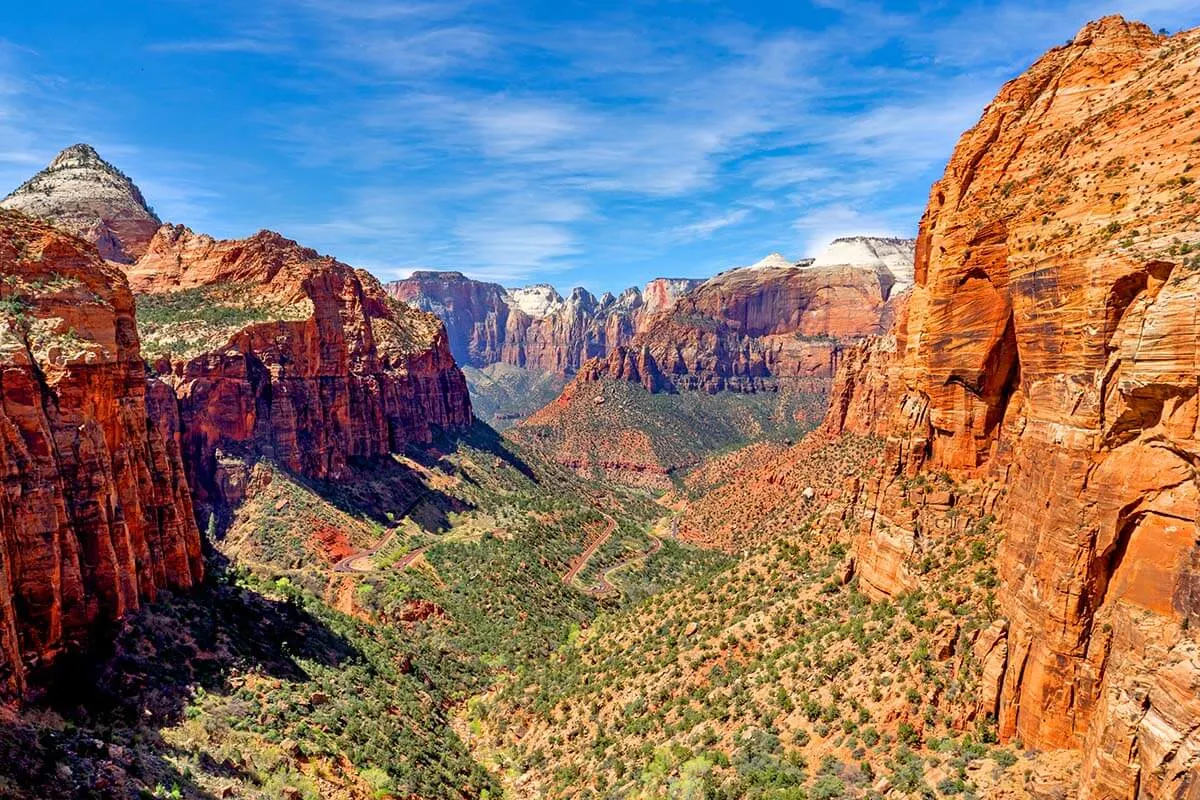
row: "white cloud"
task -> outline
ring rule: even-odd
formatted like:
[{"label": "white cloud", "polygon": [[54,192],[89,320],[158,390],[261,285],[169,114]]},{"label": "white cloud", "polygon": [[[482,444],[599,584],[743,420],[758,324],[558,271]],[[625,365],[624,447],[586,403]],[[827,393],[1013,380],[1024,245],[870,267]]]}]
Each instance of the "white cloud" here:
[{"label": "white cloud", "polygon": [[738,224],[747,218],[752,211],[748,208],[739,208],[719,216],[704,219],[674,228],[675,236],[682,240],[704,239],[709,238],[718,231],[729,226]]},{"label": "white cloud", "polygon": [[[675,274],[748,252],[813,250],[838,234],[869,233],[912,235],[928,190],[962,130],[973,124],[1000,84],[1109,5],[1073,0],[1055,7],[1026,0],[936,5],[897,12],[892,4],[867,0],[819,0],[824,21],[810,28],[754,20],[754,9],[704,4],[683,15],[669,7],[572,6],[551,23],[528,7],[459,0],[270,0],[249,4],[226,0],[203,38],[146,42],[145,53],[170,61],[253,53],[273,66],[261,73],[262,107],[230,109],[247,115],[247,133],[285,174],[242,175],[227,163],[208,165],[173,157],[171,142],[146,142],[128,157],[149,198],[166,215],[227,230],[270,224],[348,261],[394,272],[401,265],[447,266],[510,280],[562,270],[610,271],[617,262]],[[30,72],[6,66],[0,50],[0,176],[25,174],[75,138],[94,139],[95,116],[47,107],[56,93],[44,91],[36,109],[29,103]],[[1175,0],[1128,0],[1124,9],[1175,28],[1195,15],[1194,4]],[[239,181],[259,181],[273,189],[260,204],[229,205]],[[315,196],[293,202],[285,187],[293,176]],[[217,142],[212,149],[238,150],[241,143]]]}]

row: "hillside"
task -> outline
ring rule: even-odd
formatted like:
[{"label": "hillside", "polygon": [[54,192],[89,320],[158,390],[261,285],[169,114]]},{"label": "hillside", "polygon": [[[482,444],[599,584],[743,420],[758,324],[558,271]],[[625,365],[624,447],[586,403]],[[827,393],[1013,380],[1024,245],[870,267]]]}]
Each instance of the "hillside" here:
[{"label": "hillside", "polygon": [[[889,340],[845,350],[829,414],[817,437],[787,449],[755,446],[699,468],[677,496],[679,531],[737,545],[764,543],[735,570],[600,622],[557,661],[490,696],[480,716],[492,720],[474,745],[509,774],[513,795],[634,794],[643,787],[721,796],[856,796],[877,793],[1009,796],[1182,797],[1194,791],[1200,771],[1197,720],[1194,486],[1195,357],[1193,248],[1200,237],[1189,171],[1200,152],[1200,129],[1193,120],[1200,38],[1195,31],[1167,37],[1112,16],[1089,25],[1005,87],[956,150],[921,222],[912,294]],[[848,454],[879,452],[855,443],[884,437],[875,469]],[[819,482],[831,472],[844,476],[841,485]]]},{"label": "hillside", "polygon": [[815,393],[783,391],[747,394],[728,392],[710,394],[702,392],[656,393],[633,381],[601,379],[575,381],[559,397],[506,432],[507,437],[534,448],[547,457],[586,476],[660,491],[669,490],[685,471],[703,462],[706,457],[759,440],[793,440],[815,425],[823,410],[824,396]]}]

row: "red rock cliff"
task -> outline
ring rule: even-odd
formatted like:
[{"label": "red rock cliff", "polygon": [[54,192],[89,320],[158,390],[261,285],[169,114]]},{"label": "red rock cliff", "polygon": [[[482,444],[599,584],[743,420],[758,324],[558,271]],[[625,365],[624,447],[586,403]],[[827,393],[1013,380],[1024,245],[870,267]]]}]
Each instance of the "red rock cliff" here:
[{"label": "red rock cliff", "polygon": [[472,280],[458,272],[416,271],[408,278],[387,284],[385,288],[390,295],[421,310],[437,315],[445,324],[452,353],[460,363],[480,367],[501,361],[509,318],[509,307],[505,300],[505,290],[498,284]]},{"label": "red rock cliff", "polygon": [[0,480],[0,694],[23,691],[28,667],[51,660],[64,649],[83,642],[96,622],[116,619],[166,588],[189,588],[201,579],[200,536],[195,524],[180,455],[179,422],[167,386],[146,378],[134,316],[134,301],[122,272],[102,261],[92,246],[13,212],[0,212]]},{"label": "red rock cliff", "polygon": [[1200,548],[1196,465],[1200,462],[1200,326],[1195,310],[1200,287],[1200,208],[1193,183],[1200,161],[1200,33],[1159,38],[1149,28],[1113,17],[1086,26],[1070,44],[1053,50],[1001,91],[977,125],[962,137],[922,220],[909,316],[896,329],[900,363],[892,391],[896,407],[876,506],[859,544],[860,579],[874,593],[898,593],[920,580],[891,561],[921,558],[923,536],[901,506],[901,478],[923,469],[983,477],[1001,490],[990,494],[1004,537],[998,554],[1003,625],[988,670],[996,685],[980,704],[999,718],[1001,736],[1034,748],[1081,748],[1084,797],[1192,797],[1200,788]]},{"label": "red rock cliff", "polygon": [[656,279],[647,284],[644,293],[631,286],[618,297],[607,292],[599,298],[578,287],[566,299],[545,284],[510,290],[497,284],[472,280],[457,272],[415,271],[409,278],[386,284],[387,293],[410,305],[438,316],[446,325],[452,351],[459,362],[480,368],[497,362],[565,376],[574,375],[586,360],[609,355],[614,349],[629,343],[638,329],[655,314],[670,309],[678,297],[702,282],[689,279]]},{"label": "red rock cliff", "polygon": [[465,381],[451,354],[443,325],[434,317],[390,299],[375,278],[268,231],[245,240],[218,241],[180,227],[164,226],[129,274],[140,303],[139,317],[149,349],[158,356],[156,366],[177,391],[197,506],[203,512],[239,501],[249,465],[256,457],[269,457],[299,474],[322,479],[346,478],[352,461],[393,453],[410,443],[430,441],[434,428],[466,428],[473,418]]},{"label": "red rock cliff", "polygon": [[652,391],[673,387],[704,391],[776,389],[782,384],[805,391],[827,392],[843,345],[865,336],[882,333],[884,319],[893,313],[889,295],[892,284],[873,269],[853,266],[797,267],[776,256],[754,266],[724,272],[678,298],[674,305],[643,320],[631,342],[581,370],[580,380],[608,378],[638,381]]}]

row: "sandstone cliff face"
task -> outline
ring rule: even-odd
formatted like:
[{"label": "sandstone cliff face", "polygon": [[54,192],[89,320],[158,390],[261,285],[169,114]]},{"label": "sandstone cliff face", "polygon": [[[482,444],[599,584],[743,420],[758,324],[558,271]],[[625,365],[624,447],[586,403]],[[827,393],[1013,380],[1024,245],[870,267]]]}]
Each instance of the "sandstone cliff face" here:
[{"label": "sandstone cliff face", "polygon": [[1084,797],[1193,797],[1200,787],[1200,540],[1196,534],[1200,332],[1195,311],[1200,282],[1200,228],[1193,179],[1200,155],[1199,33],[1160,38],[1143,25],[1108,18],[1086,26],[1069,45],[1054,49],[1001,91],[975,127],[963,136],[922,220],[909,312],[896,331],[899,364],[889,388],[896,410],[874,503],[858,546],[862,584],[875,593],[903,592],[918,580],[902,564],[922,556],[930,533],[919,530],[902,504],[904,477],[936,469],[993,482],[1004,491],[986,493],[1006,534],[998,554],[1002,619],[981,656],[994,687],[980,707],[998,715],[1001,735],[1034,748],[1082,748]]},{"label": "sandstone cliff face", "polygon": [[49,661],[66,648],[83,642],[94,623],[114,620],[166,588],[189,588],[202,578],[200,543],[181,460],[180,423],[167,386],[146,378],[134,316],[134,301],[122,272],[102,261],[92,246],[13,212],[0,212],[0,613],[0,694],[21,693],[29,666]]},{"label": "sandstone cliff face", "polygon": [[499,363],[566,376],[574,375],[586,360],[603,356],[631,341],[634,335],[654,314],[669,310],[678,298],[702,281],[688,279],[654,279],[641,291],[631,286],[618,296],[607,293],[598,298],[578,286],[565,299],[550,285],[543,284],[508,290],[498,284],[475,281],[455,272],[416,271],[411,277],[387,284],[388,294],[410,305],[438,316],[446,325],[452,352],[461,363],[480,368]]},{"label": "sandstone cliff face", "polygon": [[386,289],[391,296],[421,310],[437,315],[445,324],[451,351],[459,363],[480,368],[502,360],[502,352],[507,340],[507,328],[510,310],[503,287],[498,284],[472,280],[457,272],[416,271],[409,278],[387,284]]},{"label": "sandstone cliff face", "polygon": [[818,267],[794,265],[775,255],[753,266],[726,271],[679,297],[671,308],[645,319],[630,342],[580,370],[580,381],[608,378],[638,381],[651,390],[756,391],[786,386],[812,392],[827,392],[840,351],[845,344],[883,331],[883,323],[893,315],[892,278],[871,267],[849,266]]},{"label": "sandstone cliff face", "polygon": [[51,164],[5,198],[0,205],[52,223],[95,244],[103,258],[121,263],[130,263],[142,255],[161,222],[145,201],[141,193],[128,177],[100,157],[89,144],[76,144],[62,151]]},{"label": "sandstone cliff face", "polygon": [[411,443],[430,441],[435,427],[451,430],[471,425],[472,413],[465,381],[451,354],[445,329],[436,318],[392,300],[374,278],[266,230],[246,240],[218,241],[180,227],[164,226],[128,275],[139,296],[139,314],[145,340],[160,353],[154,366],[177,392],[188,464],[200,517],[240,501],[254,460],[265,456],[298,474],[321,479],[345,479],[354,460],[386,455]]}]

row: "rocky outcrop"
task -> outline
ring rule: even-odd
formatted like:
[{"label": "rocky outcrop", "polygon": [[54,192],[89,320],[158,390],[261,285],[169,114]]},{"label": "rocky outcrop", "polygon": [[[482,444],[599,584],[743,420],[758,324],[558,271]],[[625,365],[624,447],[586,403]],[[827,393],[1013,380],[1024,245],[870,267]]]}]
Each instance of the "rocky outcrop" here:
[{"label": "rocky outcrop", "polygon": [[884,282],[891,282],[893,294],[900,292],[912,285],[916,242],[912,239],[856,236],[836,239],[814,259],[811,266],[818,268],[827,268],[837,266],[854,266],[874,269]]},{"label": "rocky outcrop", "polygon": [[879,436],[887,433],[902,383],[900,377],[902,345],[894,331],[847,346],[839,351],[830,391],[828,407],[821,427],[826,436],[839,436],[846,434],[861,436]]},{"label": "rocky outcrop", "polygon": [[163,226],[129,275],[139,300],[143,336],[156,351],[155,368],[177,393],[183,428],[183,440],[199,515],[225,510],[240,500],[255,458],[266,457],[299,475],[332,480],[347,478],[354,462],[402,450],[407,444],[429,442],[435,429],[455,430],[469,426],[473,417],[465,381],[451,354],[445,329],[437,318],[394,301],[373,277],[266,230],[246,240],[215,240],[178,226]]},{"label": "rocky outcrop", "polygon": [[451,352],[459,363],[479,368],[502,361],[502,355],[507,339],[507,328],[510,311],[505,289],[498,284],[469,279],[460,272],[416,271],[408,278],[386,284],[386,290],[391,296],[414,307],[438,316],[445,325]]},{"label": "rocky outcrop", "polygon": [[679,297],[672,307],[643,321],[631,342],[581,370],[580,379],[624,379],[642,383],[650,390],[748,391],[776,390],[784,386],[812,392],[827,392],[842,348],[864,337],[882,333],[884,323],[894,317],[894,279],[872,266],[801,267],[773,254],[755,265],[723,272]]},{"label": "rocky outcrop", "polygon": [[94,243],[105,259],[121,263],[131,263],[142,255],[161,222],[132,181],[115,167],[102,159],[89,144],[77,144],[63,150],[50,164],[0,202],[0,206],[51,222],[62,229]]},{"label": "rocky outcrop", "polygon": [[114,620],[167,588],[188,588],[202,579],[200,542],[181,461],[180,422],[168,387],[146,376],[134,316],[134,301],[124,276],[86,243],[14,212],[0,212],[0,535],[0,694],[12,695],[25,690],[27,670],[85,641],[96,624]]},{"label": "rocky outcrop", "polygon": [[[861,555],[894,554],[858,560],[862,585],[878,595],[914,589],[920,574],[903,563],[923,557],[931,533],[916,526],[903,500],[906,480],[925,470],[978,479],[997,488],[985,493],[1004,535],[997,555],[1002,621],[983,647],[985,711],[997,713],[1001,738],[1039,749],[1081,748],[1084,797],[1186,797],[1200,790],[1200,540],[1197,535],[1200,324],[1194,311],[1200,287],[1200,228],[1193,180],[1200,153],[1199,33],[1160,37],[1145,26],[1110,17],[1087,26],[1069,43],[1050,52],[1003,89],[976,126],[962,137],[943,177],[934,187],[920,228],[912,298],[895,336],[900,364],[887,391],[896,397],[884,464],[858,548]],[[879,384],[859,381],[871,394]]]},{"label": "rocky outcrop", "polygon": [[641,291],[631,286],[618,296],[607,293],[598,298],[579,286],[565,299],[550,285],[541,284],[515,289],[470,279],[458,272],[416,271],[408,278],[387,284],[388,294],[410,305],[438,316],[446,325],[453,354],[461,363],[480,368],[496,363],[565,376],[573,376],[587,359],[606,356],[616,348],[628,343],[651,316],[670,309],[677,299],[702,281],[687,279],[654,279]]}]

